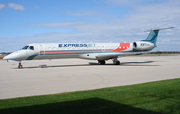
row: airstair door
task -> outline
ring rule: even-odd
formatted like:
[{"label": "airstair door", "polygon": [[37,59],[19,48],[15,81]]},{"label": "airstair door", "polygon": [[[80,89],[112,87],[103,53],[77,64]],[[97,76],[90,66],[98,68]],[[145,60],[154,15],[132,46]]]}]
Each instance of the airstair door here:
[{"label": "airstair door", "polygon": [[45,48],[43,44],[40,44],[39,47],[39,55],[44,56],[45,54]]}]

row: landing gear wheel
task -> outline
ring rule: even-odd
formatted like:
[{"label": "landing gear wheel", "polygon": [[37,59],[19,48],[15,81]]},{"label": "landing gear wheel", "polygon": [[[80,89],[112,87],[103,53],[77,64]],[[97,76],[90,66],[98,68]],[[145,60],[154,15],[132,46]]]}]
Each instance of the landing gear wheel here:
[{"label": "landing gear wheel", "polygon": [[105,63],[105,60],[98,60],[98,63],[102,65],[106,64]]},{"label": "landing gear wheel", "polygon": [[23,68],[22,64],[20,62],[18,68],[21,69]]},{"label": "landing gear wheel", "polygon": [[113,60],[113,64],[116,65],[120,65],[120,60],[119,62],[117,58],[114,58]]},{"label": "landing gear wheel", "polygon": [[17,67],[20,69],[22,69],[24,67],[21,65]]},{"label": "landing gear wheel", "polygon": [[120,65],[120,61],[118,61],[114,64],[116,65]]}]

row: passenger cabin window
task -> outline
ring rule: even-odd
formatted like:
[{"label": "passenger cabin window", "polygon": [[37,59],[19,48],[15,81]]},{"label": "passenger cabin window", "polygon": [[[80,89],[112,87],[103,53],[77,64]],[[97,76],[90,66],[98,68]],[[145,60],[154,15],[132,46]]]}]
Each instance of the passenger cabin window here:
[{"label": "passenger cabin window", "polygon": [[30,46],[29,48],[30,50],[34,50],[34,46]]},{"label": "passenger cabin window", "polygon": [[25,46],[21,49],[25,50],[30,46]]}]

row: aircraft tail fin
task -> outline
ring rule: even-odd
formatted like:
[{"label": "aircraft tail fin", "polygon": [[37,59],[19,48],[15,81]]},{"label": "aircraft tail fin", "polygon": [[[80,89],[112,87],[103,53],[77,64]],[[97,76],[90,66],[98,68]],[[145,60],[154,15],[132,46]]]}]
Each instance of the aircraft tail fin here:
[{"label": "aircraft tail fin", "polygon": [[155,29],[150,30],[146,31],[143,32],[150,32],[147,38],[144,40],[142,41],[147,41],[153,43],[155,47],[156,45],[156,43],[159,31],[162,30],[175,28],[173,27],[169,27],[169,28]]}]

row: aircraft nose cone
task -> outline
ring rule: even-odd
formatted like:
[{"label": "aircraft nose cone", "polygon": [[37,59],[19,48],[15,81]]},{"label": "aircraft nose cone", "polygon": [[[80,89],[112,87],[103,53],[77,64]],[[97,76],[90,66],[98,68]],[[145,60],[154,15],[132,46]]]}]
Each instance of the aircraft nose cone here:
[{"label": "aircraft nose cone", "polygon": [[7,57],[6,56],[2,58],[4,59],[5,61]]},{"label": "aircraft nose cone", "polygon": [[26,52],[23,53],[19,51],[15,51],[17,52],[14,52],[8,55],[3,58],[5,60],[21,60],[23,56],[23,54],[24,54],[26,58]]},{"label": "aircraft nose cone", "polygon": [[3,58],[5,60],[13,60],[17,58],[18,54],[19,53],[15,52],[13,53],[12,53],[8,55]]},{"label": "aircraft nose cone", "polygon": [[12,58],[10,57],[12,56],[8,55],[3,58],[4,60],[8,60]]}]

